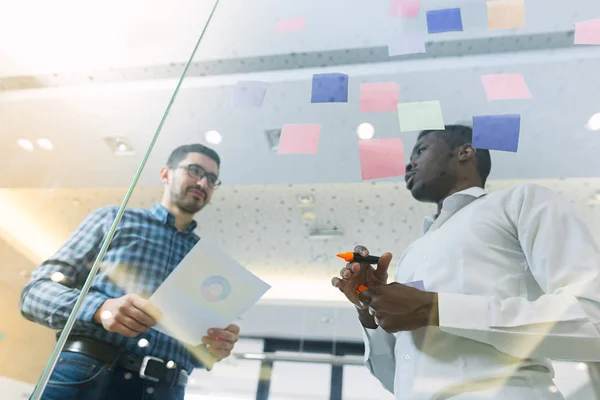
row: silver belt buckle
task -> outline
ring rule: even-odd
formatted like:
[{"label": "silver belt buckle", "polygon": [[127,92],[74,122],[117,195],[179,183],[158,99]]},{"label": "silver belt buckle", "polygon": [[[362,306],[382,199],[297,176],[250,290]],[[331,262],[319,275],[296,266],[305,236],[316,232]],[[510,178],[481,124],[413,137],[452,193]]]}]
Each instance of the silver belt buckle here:
[{"label": "silver belt buckle", "polygon": [[161,363],[164,364],[163,360],[159,358],[150,356],[145,356],[143,359],[142,363],[140,368],[139,375],[142,379],[146,379],[155,383],[160,381],[159,379],[151,376],[146,375],[146,369],[150,361],[156,361]]}]

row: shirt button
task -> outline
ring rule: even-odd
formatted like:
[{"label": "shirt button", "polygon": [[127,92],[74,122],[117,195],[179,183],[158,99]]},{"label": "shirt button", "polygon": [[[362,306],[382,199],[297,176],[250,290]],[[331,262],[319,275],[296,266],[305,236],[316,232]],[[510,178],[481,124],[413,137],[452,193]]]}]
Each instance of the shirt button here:
[{"label": "shirt button", "polygon": [[421,261],[423,262],[427,261],[427,256],[423,256],[425,257],[422,257]]},{"label": "shirt button", "polygon": [[410,354],[406,354],[404,357],[404,359],[408,361],[408,360],[412,359],[411,358]]},{"label": "shirt button", "polygon": [[152,394],[154,392],[154,388],[150,387],[148,387],[146,391],[148,394]]}]

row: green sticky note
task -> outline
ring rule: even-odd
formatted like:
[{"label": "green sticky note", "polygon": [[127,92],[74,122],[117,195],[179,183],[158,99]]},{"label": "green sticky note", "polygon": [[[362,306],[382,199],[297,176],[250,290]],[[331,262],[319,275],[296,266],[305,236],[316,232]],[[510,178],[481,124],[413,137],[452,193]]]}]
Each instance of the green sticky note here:
[{"label": "green sticky note", "polygon": [[431,101],[402,103],[398,104],[398,113],[400,121],[400,128],[401,132],[405,132],[425,130],[441,129],[445,129],[441,107],[439,101]]}]

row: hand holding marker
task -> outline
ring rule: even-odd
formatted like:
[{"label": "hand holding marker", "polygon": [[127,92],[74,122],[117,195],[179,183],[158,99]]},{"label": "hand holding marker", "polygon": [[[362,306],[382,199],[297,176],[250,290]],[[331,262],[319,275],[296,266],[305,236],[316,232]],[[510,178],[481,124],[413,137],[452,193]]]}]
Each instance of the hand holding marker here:
[{"label": "hand holding marker", "polygon": [[[378,264],[380,257],[370,255],[366,256],[362,256],[361,254],[354,252],[346,252],[337,254],[337,257],[344,259],[347,263],[354,262],[372,264]],[[359,294],[369,289],[367,286],[361,284],[356,291],[358,295]]]}]

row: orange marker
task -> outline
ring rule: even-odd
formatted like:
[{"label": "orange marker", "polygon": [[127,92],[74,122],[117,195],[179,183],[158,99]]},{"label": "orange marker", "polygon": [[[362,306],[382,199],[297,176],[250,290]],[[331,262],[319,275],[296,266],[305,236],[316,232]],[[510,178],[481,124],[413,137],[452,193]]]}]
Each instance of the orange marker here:
[{"label": "orange marker", "polygon": [[[337,257],[344,259],[347,262],[355,262],[373,264],[377,264],[380,258],[376,256],[363,256],[358,253],[354,252],[346,252],[344,253],[337,254]],[[359,294],[369,289],[364,285],[360,285],[356,291],[358,295]]]}]

